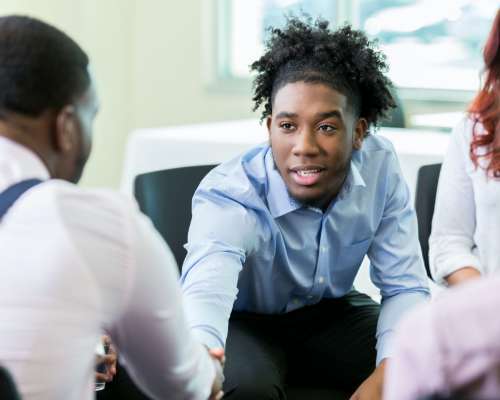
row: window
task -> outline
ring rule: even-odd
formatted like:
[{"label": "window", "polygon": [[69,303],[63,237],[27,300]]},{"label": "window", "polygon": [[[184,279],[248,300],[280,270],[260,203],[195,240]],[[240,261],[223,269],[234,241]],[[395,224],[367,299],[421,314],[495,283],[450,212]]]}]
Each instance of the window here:
[{"label": "window", "polygon": [[450,91],[475,91],[479,86],[479,79],[482,62],[481,49],[498,7],[498,0],[284,0],[217,0],[219,32],[217,43],[218,58],[217,73],[219,79],[249,81],[249,66],[262,52],[267,26],[282,26],[287,14],[305,12],[313,17],[320,16],[331,21],[333,27],[347,21],[366,32],[370,37],[378,39],[380,47],[387,56],[390,67],[389,75],[397,87],[429,94],[429,89],[439,89],[446,92],[446,96],[454,96]]},{"label": "window", "polygon": [[359,13],[360,27],[372,37],[377,37],[384,52],[387,56],[390,63],[390,76],[397,86],[406,88],[476,90],[479,85],[479,73],[482,64],[481,49],[489,31],[498,6],[498,0],[422,0],[418,1],[408,0],[359,0]]},{"label": "window", "polygon": [[259,58],[263,50],[263,43],[266,38],[268,26],[279,27],[284,25],[286,15],[291,14],[297,15],[304,12],[312,16],[320,15],[331,21],[335,21],[337,16],[336,0],[304,0],[300,1],[292,0],[232,0],[222,2],[226,10],[226,20],[222,22],[229,28],[224,30],[227,36],[220,38],[219,42],[225,49],[227,57],[221,66],[222,76],[238,78],[249,78],[249,65],[254,61]]}]

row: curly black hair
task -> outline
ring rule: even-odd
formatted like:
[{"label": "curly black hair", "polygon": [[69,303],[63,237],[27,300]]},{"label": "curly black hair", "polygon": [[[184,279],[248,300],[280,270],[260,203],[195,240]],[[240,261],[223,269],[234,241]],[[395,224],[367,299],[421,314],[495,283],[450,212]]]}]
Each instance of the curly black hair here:
[{"label": "curly black hair", "polygon": [[84,51],[70,38],[64,33],[56,28],[37,19],[25,16],[0,16],[0,118],[4,118],[10,111],[35,118],[48,109],[58,111],[86,91],[90,84],[90,76],[87,69],[89,60]]},{"label": "curly black hair", "polygon": [[265,44],[265,54],[251,65],[251,70],[258,72],[254,82],[254,112],[263,104],[262,120],[271,115],[274,97],[278,90],[289,83],[301,81],[326,84],[346,96],[356,115],[366,119],[369,126],[376,126],[379,120],[386,115],[389,109],[395,107],[395,102],[391,94],[392,82],[384,75],[388,68],[385,59],[385,55],[378,50],[376,41],[370,41],[365,34],[346,25],[335,31],[330,31],[328,22],[319,18],[314,23],[310,17],[301,18],[292,16],[287,18],[287,24],[283,29],[271,28],[269,38]]}]

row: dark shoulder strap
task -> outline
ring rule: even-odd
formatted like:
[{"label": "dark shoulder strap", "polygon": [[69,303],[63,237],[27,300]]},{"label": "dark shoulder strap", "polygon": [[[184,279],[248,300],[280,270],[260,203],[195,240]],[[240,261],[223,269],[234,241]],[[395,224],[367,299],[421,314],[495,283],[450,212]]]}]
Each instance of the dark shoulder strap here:
[{"label": "dark shoulder strap", "polygon": [[17,183],[11,186],[1,193],[0,194],[0,218],[2,218],[8,210],[15,202],[20,196],[34,186],[42,182],[42,180],[38,179],[29,179]]}]

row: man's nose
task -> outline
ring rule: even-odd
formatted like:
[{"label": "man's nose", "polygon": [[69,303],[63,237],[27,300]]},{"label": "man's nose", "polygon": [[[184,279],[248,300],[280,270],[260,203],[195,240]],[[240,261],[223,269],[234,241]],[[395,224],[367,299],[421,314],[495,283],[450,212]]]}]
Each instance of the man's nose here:
[{"label": "man's nose", "polygon": [[307,157],[312,157],[318,155],[319,151],[319,147],[317,142],[317,138],[315,133],[309,129],[302,129],[296,137],[296,141],[294,145],[293,150],[294,155],[298,156]]}]

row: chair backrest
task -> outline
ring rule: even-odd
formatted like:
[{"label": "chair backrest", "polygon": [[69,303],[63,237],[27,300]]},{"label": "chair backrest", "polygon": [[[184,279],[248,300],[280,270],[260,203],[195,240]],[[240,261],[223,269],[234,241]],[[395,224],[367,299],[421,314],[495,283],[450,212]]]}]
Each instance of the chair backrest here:
[{"label": "chair backrest", "polygon": [[186,242],[188,230],[191,219],[191,207],[193,195],[200,182],[215,165],[202,165],[171,169],[142,174],[136,177],[134,191],[141,211],[148,215],[156,228],[170,247],[180,269],[187,253],[183,247]]},{"label": "chair backrest", "polygon": [[432,280],[429,264],[429,259],[428,255],[429,249],[429,237],[431,233],[432,221],[434,210],[438,181],[441,168],[441,164],[440,163],[434,164],[422,166],[418,171],[415,201],[415,206],[418,223],[419,240],[426,269],[428,275]]},{"label": "chair backrest", "polygon": [[0,399],[5,400],[20,400],[20,396],[18,392],[15,384],[10,374],[4,367],[0,366]]}]

